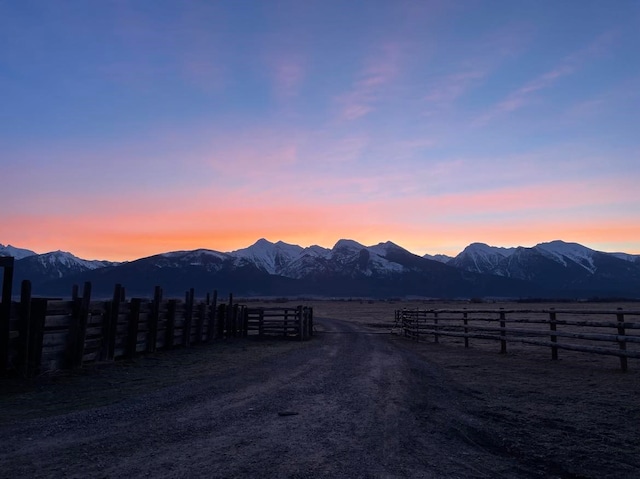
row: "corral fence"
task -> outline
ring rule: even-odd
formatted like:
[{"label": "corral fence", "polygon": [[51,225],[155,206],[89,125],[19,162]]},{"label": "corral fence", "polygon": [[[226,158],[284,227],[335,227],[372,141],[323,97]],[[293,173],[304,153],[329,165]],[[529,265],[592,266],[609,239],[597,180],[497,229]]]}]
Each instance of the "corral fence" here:
[{"label": "corral fence", "polygon": [[257,308],[243,307],[243,317],[247,335],[258,335],[259,337],[270,336],[297,337],[302,340],[309,339],[313,334],[313,309],[310,307],[298,306],[295,308],[281,308],[275,307],[269,308],[261,307]]},{"label": "corral fence", "polygon": [[432,339],[436,344],[444,337],[463,339],[465,348],[470,347],[470,340],[500,342],[500,353],[507,354],[507,343],[511,342],[550,348],[552,360],[558,359],[558,350],[562,349],[593,354],[619,356],[621,370],[628,371],[628,358],[640,358],[640,310],[609,310],[552,309],[531,310],[501,309],[496,310],[448,309],[427,310],[415,309],[395,310],[395,323],[402,328],[405,337],[418,341]]},{"label": "corral fence", "polygon": [[85,283],[81,296],[75,286],[71,300],[32,297],[30,281],[23,281],[19,302],[2,302],[2,311],[9,313],[2,318],[3,344],[0,375],[14,375],[31,377],[47,371],[78,368],[88,363],[132,358],[141,354],[210,342],[217,339],[277,336],[303,341],[311,338],[313,327],[313,308],[303,307],[280,309],[249,308],[234,302],[232,294],[227,301],[218,301],[217,292],[196,301],[193,288],[186,292],[184,299],[164,299],[162,289],[156,286],[152,299],[136,298],[125,299],[125,289],[120,285],[115,285],[113,299],[105,301],[91,301],[91,283]]}]

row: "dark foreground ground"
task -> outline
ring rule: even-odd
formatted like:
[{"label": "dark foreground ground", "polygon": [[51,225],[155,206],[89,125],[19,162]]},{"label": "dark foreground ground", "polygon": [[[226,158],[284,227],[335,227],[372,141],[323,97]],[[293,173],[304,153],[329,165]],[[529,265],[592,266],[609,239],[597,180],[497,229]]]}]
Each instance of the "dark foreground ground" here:
[{"label": "dark foreground ground", "polygon": [[3,381],[0,396],[0,476],[10,478],[28,477],[294,477],[335,477],[514,478],[640,478],[640,376],[637,369],[622,374],[614,362],[589,365],[568,360],[553,362],[542,357],[513,354],[505,356],[453,345],[417,344],[365,325],[325,318],[316,320],[318,333],[310,342],[235,340],[104,366],[93,366],[79,372],[44,376],[29,384]]}]

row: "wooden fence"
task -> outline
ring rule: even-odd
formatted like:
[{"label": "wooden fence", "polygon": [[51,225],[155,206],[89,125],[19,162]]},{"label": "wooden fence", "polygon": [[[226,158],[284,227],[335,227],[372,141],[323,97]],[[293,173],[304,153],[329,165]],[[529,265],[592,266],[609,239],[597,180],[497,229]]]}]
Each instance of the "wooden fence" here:
[{"label": "wooden fence", "polygon": [[[81,296],[75,286],[71,300],[32,297],[30,281],[23,281],[19,302],[2,303],[2,307],[9,305],[6,325],[8,346],[2,350],[2,362],[4,366],[0,373],[30,377],[46,371],[81,367],[85,363],[131,358],[142,353],[152,353],[158,350],[189,346],[224,338],[245,338],[251,335],[262,336],[275,334],[307,340],[312,335],[313,309],[300,306],[278,312],[261,308],[251,308],[235,303],[231,294],[228,301],[219,302],[216,292],[199,301],[195,301],[193,288],[186,293],[184,299],[164,299],[161,287],[156,287],[152,299],[135,298],[125,299],[125,291],[121,285],[115,285],[113,299],[106,301],[91,301],[91,283],[85,283]],[[278,314],[283,317],[278,323]]]},{"label": "wooden fence", "polygon": [[313,334],[313,309],[308,307],[299,306],[295,308],[253,308],[245,307],[244,312],[245,322],[248,335],[257,335],[261,337],[268,336],[282,336],[287,337],[296,336],[301,340],[309,339]]},{"label": "wooden fence", "polygon": [[562,349],[594,354],[619,356],[621,370],[628,371],[628,358],[640,358],[640,311],[622,310],[584,310],[574,309],[508,310],[504,309],[494,310],[444,309],[432,310],[404,309],[395,311],[395,323],[402,326],[404,336],[419,341],[432,338],[437,344],[442,337],[463,338],[465,347],[469,347],[470,339],[500,342],[500,353],[506,354],[508,342],[551,348],[551,359],[558,359],[558,350]]}]

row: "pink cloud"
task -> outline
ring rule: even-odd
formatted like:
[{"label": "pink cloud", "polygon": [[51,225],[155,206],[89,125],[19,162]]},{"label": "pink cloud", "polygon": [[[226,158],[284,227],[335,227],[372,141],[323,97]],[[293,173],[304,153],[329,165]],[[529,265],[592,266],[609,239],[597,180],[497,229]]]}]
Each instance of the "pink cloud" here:
[{"label": "pink cloud", "polygon": [[299,55],[283,55],[279,54],[274,58],[267,58],[269,73],[272,79],[273,88],[276,96],[281,99],[285,99],[297,96],[305,78],[306,72],[306,67],[303,61]]},{"label": "pink cloud", "polygon": [[425,101],[440,106],[448,104],[454,101],[465,93],[475,85],[480,80],[486,77],[487,72],[479,70],[471,70],[448,75],[441,79],[437,84],[433,86],[423,99]]},{"label": "pink cloud", "polygon": [[351,121],[367,115],[376,109],[376,105],[380,102],[384,94],[384,89],[398,76],[400,68],[401,50],[398,44],[385,44],[380,50],[375,57],[368,60],[358,75],[358,79],[354,82],[350,91],[336,99],[341,106],[340,118],[347,121]]},{"label": "pink cloud", "polygon": [[217,135],[209,140],[209,149],[203,151],[208,163],[215,172],[229,176],[235,176],[250,179],[272,174],[286,167],[290,167],[298,161],[298,150],[304,140],[304,136],[295,132],[267,129],[250,129],[245,131],[235,132],[228,132],[224,135]]}]

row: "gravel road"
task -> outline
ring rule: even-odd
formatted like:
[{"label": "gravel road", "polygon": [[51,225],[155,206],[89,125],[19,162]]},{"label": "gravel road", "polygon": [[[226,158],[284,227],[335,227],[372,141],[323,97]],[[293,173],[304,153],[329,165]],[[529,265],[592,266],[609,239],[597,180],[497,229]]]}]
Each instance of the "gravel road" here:
[{"label": "gravel road", "polygon": [[[583,449],[577,441],[571,453],[591,457],[595,464],[576,462],[575,455],[563,461],[560,454],[548,454],[560,447],[551,434],[548,444],[542,437],[540,418],[532,414],[527,420],[500,412],[499,404],[485,404],[490,393],[454,382],[443,367],[428,361],[417,347],[407,347],[408,342],[377,330],[339,320],[319,318],[317,335],[307,343],[236,341],[225,355],[206,357],[206,351],[222,350],[216,344],[173,354],[176,361],[190,357],[195,374],[178,376],[167,360],[157,361],[148,358],[122,370],[130,376],[127,383],[96,386],[96,378],[73,377],[63,384],[46,385],[39,392],[4,394],[1,402],[11,414],[0,415],[0,476],[9,478],[30,477],[225,477],[438,478],[639,477],[636,437],[620,436]],[[600,463],[588,448],[592,447],[610,462]],[[633,422],[639,418],[637,407],[631,411]],[[88,396],[77,387],[94,388]],[[517,426],[520,433],[513,436],[509,430]],[[129,385],[137,381],[141,386],[133,390]]]}]

